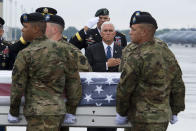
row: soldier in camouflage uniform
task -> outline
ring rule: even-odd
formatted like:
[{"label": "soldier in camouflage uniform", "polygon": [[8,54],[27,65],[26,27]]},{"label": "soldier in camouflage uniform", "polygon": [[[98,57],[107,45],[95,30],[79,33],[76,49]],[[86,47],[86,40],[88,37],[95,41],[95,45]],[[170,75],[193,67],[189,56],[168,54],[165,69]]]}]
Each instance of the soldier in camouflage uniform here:
[{"label": "soldier in camouflage uniform", "polygon": [[[27,131],[58,131],[64,118],[65,111],[71,109],[76,109],[78,103],[81,97],[81,87],[79,73],[74,59],[67,48],[64,43],[49,40],[44,36],[46,25],[44,17],[39,13],[33,13],[29,14],[23,14],[21,17],[21,22],[24,26],[22,30],[23,36],[26,40],[30,41],[31,43],[28,47],[20,51],[15,62],[12,75],[12,81],[10,106],[10,110],[8,116],[8,122],[19,122],[19,109],[22,95],[26,96],[25,97],[25,103],[23,111],[27,121]],[[64,96],[66,96],[67,100],[66,105],[64,101]],[[76,111],[72,110],[72,112]]]},{"label": "soldier in camouflage uniform", "polygon": [[[122,72],[122,68],[129,54],[130,51],[131,53],[131,46],[134,46],[132,44],[134,43],[131,43],[127,45],[122,51],[122,58],[124,59],[121,59],[121,62],[119,66],[119,71]],[[168,47],[166,43],[158,38],[154,37],[154,39],[155,43],[159,44],[163,46]],[[147,15],[152,16],[147,12],[140,12],[140,15]],[[137,11],[135,12],[134,12],[131,18],[131,22],[133,18],[133,17],[137,15]]]},{"label": "soldier in camouflage uniform", "polygon": [[59,41],[66,44],[69,49],[71,54],[73,54],[73,56],[75,60],[76,61],[78,66],[78,70],[81,72],[87,72],[92,71],[92,70],[89,63],[88,62],[87,58],[86,58],[78,48],[71,44],[67,42],[65,38],[63,37],[62,33],[64,29],[65,24],[63,18],[57,15],[45,15],[46,20],[47,24],[46,32],[46,36],[50,39],[57,41]]},{"label": "soldier in camouflage uniform", "polygon": [[[131,51],[131,49],[134,43],[130,43],[122,50],[122,54],[121,61],[119,67],[119,71],[122,72],[122,70],[123,66],[126,61],[127,57],[130,55]],[[155,43],[158,44],[159,44],[163,46],[168,47],[166,43],[158,38],[154,38]]]},{"label": "soldier in camouflage uniform", "polygon": [[[63,18],[57,15],[45,15],[46,20],[47,24],[46,32],[46,36],[50,39],[64,43],[67,47],[67,48],[73,56],[75,61],[76,62],[78,67],[78,71],[83,72],[88,72],[92,70],[89,63],[87,59],[78,48],[71,44],[67,42],[67,41],[62,35],[62,33],[64,29],[65,24]],[[69,131],[69,128],[64,126],[65,127],[61,127],[61,131]],[[70,111],[68,109],[67,112],[68,113],[75,116],[75,113],[77,112],[70,112],[73,109],[70,109]],[[75,110],[74,108],[73,110]],[[68,124],[70,124],[69,122]]]},{"label": "soldier in camouflage uniform", "polygon": [[[9,68],[12,69],[16,58],[18,53],[20,53],[18,52],[25,48],[31,43],[27,41],[21,36],[20,39],[13,44],[12,43],[9,47],[9,61],[8,59],[9,63]],[[42,15],[43,14],[49,14],[54,15],[58,12],[54,9],[49,7],[41,7],[43,8],[39,8],[35,11],[40,12],[38,11],[43,11]]]},{"label": "soldier in camouflage uniform", "polygon": [[174,123],[176,122],[177,114],[185,109],[184,96],[185,98],[185,87],[184,83],[182,79],[182,73],[173,53],[169,49],[166,45],[160,43],[154,39],[154,34],[157,28],[157,24],[155,19],[150,15],[141,15],[141,12],[138,11],[136,15],[131,19],[130,25],[131,29],[130,34],[132,42],[127,48],[124,53],[126,59],[122,67],[122,72],[119,84],[117,88],[116,104],[117,108],[116,107],[117,112],[116,121],[119,124],[123,124],[127,122],[127,120],[131,122],[132,127],[125,130],[129,131],[166,131],[169,122]]}]

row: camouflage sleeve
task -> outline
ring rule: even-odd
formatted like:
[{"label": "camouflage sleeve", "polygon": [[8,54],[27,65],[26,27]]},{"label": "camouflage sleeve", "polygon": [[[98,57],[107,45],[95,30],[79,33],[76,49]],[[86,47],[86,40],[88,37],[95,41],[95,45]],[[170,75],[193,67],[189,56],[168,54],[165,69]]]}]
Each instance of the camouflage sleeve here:
[{"label": "camouflage sleeve", "polygon": [[128,114],[129,105],[131,97],[132,94],[134,90],[137,83],[137,76],[138,76],[140,71],[139,71],[141,60],[136,56],[132,56],[130,55],[127,59],[127,60],[124,65],[122,69],[122,73],[120,79],[120,81],[117,88],[116,101],[116,109],[119,114],[123,116],[127,116]]},{"label": "camouflage sleeve", "polygon": [[66,75],[67,73],[66,78],[65,87],[66,87],[65,89],[67,101],[66,104],[66,108],[67,112],[71,114],[75,114],[77,106],[81,98],[82,94],[82,89],[81,85],[80,78],[77,65],[72,56],[70,55],[68,59],[69,59],[67,63],[67,67],[68,67],[66,70]]},{"label": "camouflage sleeve", "polygon": [[86,56],[85,57],[79,49],[75,49],[76,54],[77,58],[76,57],[77,61],[78,67],[79,72],[88,72],[92,71],[90,64],[89,64],[87,59]]},{"label": "camouflage sleeve", "polygon": [[71,38],[69,41],[71,43],[76,46],[76,47],[80,49],[85,48],[88,46],[85,44],[86,40],[85,41],[86,35],[84,32],[84,29],[83,29],[78,32],[73,36]]},{"label": "camouflage sleeve", "polygon": [[119,70],[118,68],[119,72],[122,72],[122,68],[124,64],[124,63],[126,60],[124,59],[126,59],[125,55],[126,51],[126,47],[122,50],[121,61],[119,66]]},{"label": "camouflage sleeve", "polygon": [[11,115],[15,116],[19,116],[19,110],[22,96],[23,96],[26,86],[28,76],[27,75],[28,72],[26,59],[25,55],[21,52],[20,51],[17,57],[13,68],[12,75],[12,82],[10,98],[10,111]]},{"label": "camouflage sleeve", "polygon": [[184,83],[182,79],[182,73],[180,68],[178,64],[178,70],[176,76],[172,82],[171,85],[170,101],[171,110],[172,108],[172,113],[176,115],[181,111],[183,111],[185,108],[185,87]]}]

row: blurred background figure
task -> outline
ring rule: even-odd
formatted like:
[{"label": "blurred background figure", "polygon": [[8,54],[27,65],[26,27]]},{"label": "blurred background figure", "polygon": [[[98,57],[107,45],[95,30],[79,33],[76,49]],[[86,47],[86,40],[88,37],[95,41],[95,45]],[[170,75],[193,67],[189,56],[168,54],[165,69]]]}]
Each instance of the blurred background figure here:
[{"label": "blurred background figure", "polygon": [[[98,43],[102,41],[102,38],[100,34],[101,26],[104,22],[109,21],[110,21],[109,13],[108,9],[104,8],[102,8],[96,11],[98,12],[95,13],[95,17],[89,20],[86,25],[85,25],[83,29],[82,29],[78,32],[71,38],[69,42],[73,44],[80,49],[85,48],[85,49],[90,45],[94,45],[92,44]],[[120,32],[116,31],[116,34],[114,38],[114,44],[116,44],[120,46],[125,47],[127,45],[127,41],[125,35],[121,34]],[[97,27],[93,29],[91,28],[95,25],[97,25]]]}]

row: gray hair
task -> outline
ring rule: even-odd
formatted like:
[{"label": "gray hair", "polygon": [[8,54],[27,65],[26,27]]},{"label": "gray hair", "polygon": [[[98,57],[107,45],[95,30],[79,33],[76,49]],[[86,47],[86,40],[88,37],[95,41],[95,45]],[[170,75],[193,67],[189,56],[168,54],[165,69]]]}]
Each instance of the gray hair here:
[{"label": "gray hair", "polygon": [[114,23],[109,22],[111,21],[108,21],[104,22],[101,26],[101,31],[105,24],[106,25],[112,25],[114,29],[115,32],[115,28],[113,24]]},{"label": "gray hair", "polygon": [[57,27],[58,30],[61,34],[64,30],[64,27],[59,24],[55,23],[48,22],[51,26],[56,27]]}]

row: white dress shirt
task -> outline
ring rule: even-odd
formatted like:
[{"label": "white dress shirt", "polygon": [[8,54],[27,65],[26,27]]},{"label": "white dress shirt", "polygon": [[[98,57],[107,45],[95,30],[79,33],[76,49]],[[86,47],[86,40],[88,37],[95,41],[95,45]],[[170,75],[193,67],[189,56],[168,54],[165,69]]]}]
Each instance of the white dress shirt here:
[{"label": "white dress shirt", "polygon": [[[113,57],[114,43],[113,41],[112,44],[108,45],[103,41],[102,42],[104,47],[105,53],[106,55],[107,53],[107,47],[110,46],[111,48],[111,57]],[[106,70],[108,70],[108,66],[106,61]]]}]

